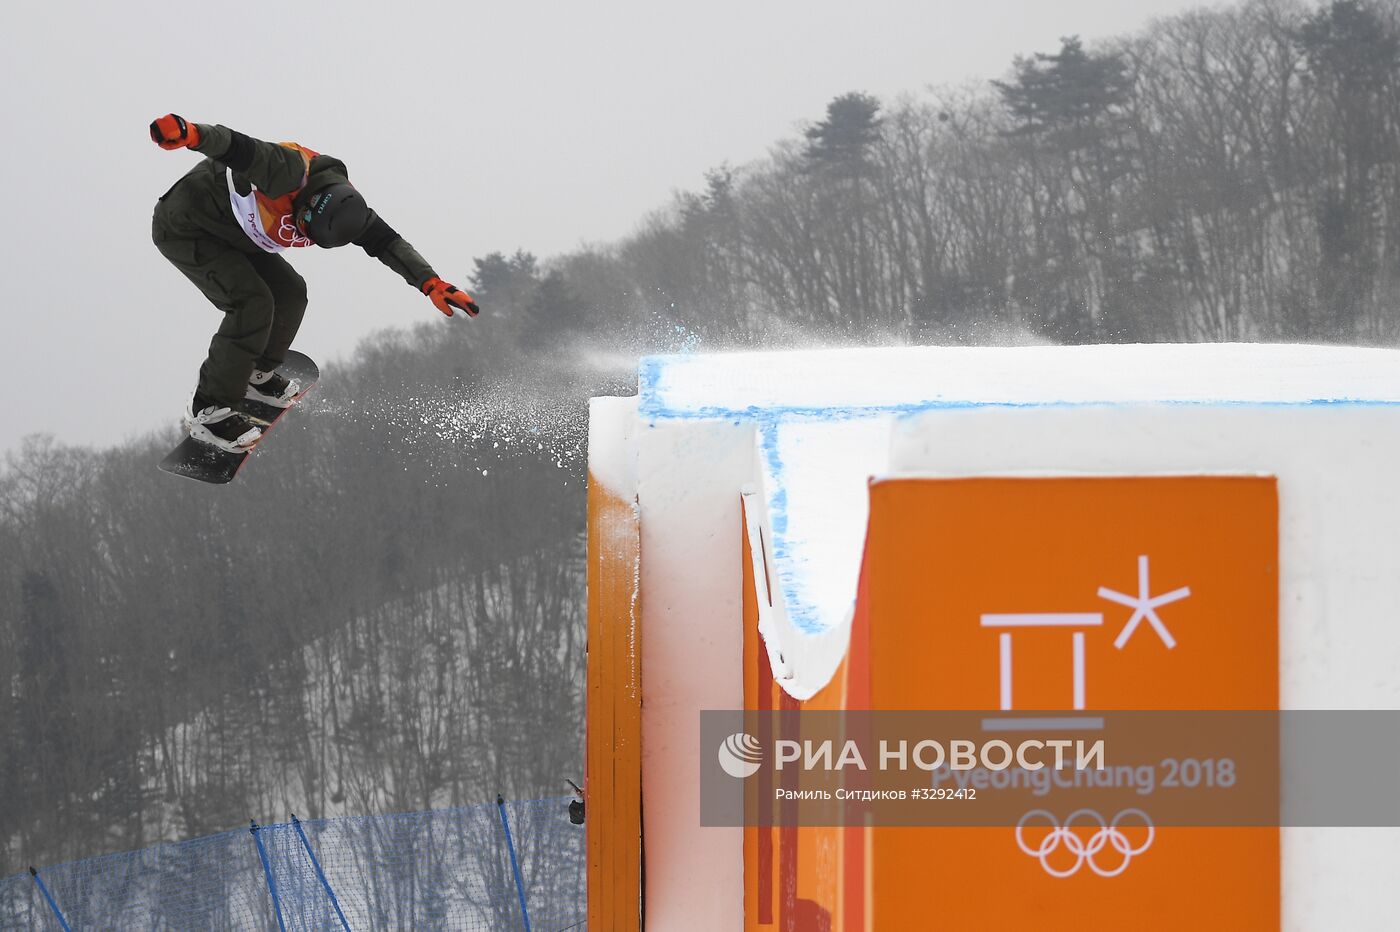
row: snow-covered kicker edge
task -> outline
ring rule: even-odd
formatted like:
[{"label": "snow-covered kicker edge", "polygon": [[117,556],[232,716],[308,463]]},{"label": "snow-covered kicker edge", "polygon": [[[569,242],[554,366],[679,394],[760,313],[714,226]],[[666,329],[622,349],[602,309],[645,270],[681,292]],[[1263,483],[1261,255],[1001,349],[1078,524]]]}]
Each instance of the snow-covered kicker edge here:
[{"label": "snow-covered kicker edge", "polygon": [[803,414],[832,417],[843,413],[908,413],[935,408],[1141,403],[1220,404],[1400,404],[1400,350],[1315,345],[1223,344],[1137,344],[1031,347],[907,347],[643,357],[639,366],[640,414],[644,419],[780,417]]},{"label": "snow-covered kicker edge", "polygon": [[590,398],[589,404],[587,469],[590,477],[616,496],[624,500],[632,500],[636,497],[637,475],[637,446],[635,440],[637,421],[637,398],[628,396],[619,397],[606,396]]}]

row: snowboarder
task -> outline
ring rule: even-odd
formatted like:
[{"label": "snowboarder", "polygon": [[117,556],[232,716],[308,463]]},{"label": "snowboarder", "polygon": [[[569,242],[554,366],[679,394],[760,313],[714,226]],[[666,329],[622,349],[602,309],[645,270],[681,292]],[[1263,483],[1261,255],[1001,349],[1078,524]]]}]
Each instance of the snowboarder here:
[{"label": "snowboarder", "polygon": [[158,198],[151,233],[157,249],[225,315],[212,341],[183,421],[191,436],[229,451],[247,450],[261,437],[260,427],[239,408],[246,398],[284,409],[296,399],[300,386],[276,372],[296,334],[308,301],[304,280],[279,253],[293,247],[358,245],[429,297],[437,309],[450,318],[458,310],[475,317],[480,309],[469,294],[442,280],[416,250],[371,209],[350,182],[344,162],[294,143],[269,144],[220,125],[191,123],[172,113],[150,123],[151,139],[166,150],[188,148],[207,157]]}]

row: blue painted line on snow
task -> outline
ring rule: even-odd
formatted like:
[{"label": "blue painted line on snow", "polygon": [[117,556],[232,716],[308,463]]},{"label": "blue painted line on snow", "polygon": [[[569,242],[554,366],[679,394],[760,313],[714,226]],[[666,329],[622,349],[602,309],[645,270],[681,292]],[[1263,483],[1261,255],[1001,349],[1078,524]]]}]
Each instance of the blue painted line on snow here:
[{"label": "blue painted line on snow", "polygon": [[736,418],[755,421],[774,420],[821,420],[834,421],[890,415],[905,416],[940,410],[960,410],[982,408],[1031,409],[1087,407],[1108,407],[1121,408],[1159,406],[1176,407],[1257,407],[1280,408],[1334,407],[1400,407],[1400,400],[1366,399],[1314,399],[1294,401],[1234,400],[1195,400],[1177,399],[1134,401],[1069,401],[1063,400],[1016,402],[1006,401],[932,400],[912,403],[860,406],[751,406],[736,408],[723,406],[671,407],[662,403],[657,395],[644,389],[640,394],[639,413],[645,418],[653,420],[719,420]]}]

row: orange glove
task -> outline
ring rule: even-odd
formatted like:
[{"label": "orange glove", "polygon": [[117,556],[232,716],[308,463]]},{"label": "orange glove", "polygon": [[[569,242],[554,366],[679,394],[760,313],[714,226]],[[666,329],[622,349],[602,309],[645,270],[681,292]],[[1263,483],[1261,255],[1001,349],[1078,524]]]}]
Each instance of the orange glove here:
[{"label": "orange glove", "polygon": [[479,307],[468,293],[434,276],[424,283],[422,290],[433,302],[436,308],[448,317],[453,316],[454,309],[464,311],[468,316],[475,317],[479,312]]},{"label": "orange glove", "polygon": [[197,147],[200,142],[200,135],[197,125],[186,121],[180,116],[173,114],[167,114],[150,123],[150,138],[164,149],[171,150],[187,147]]}]

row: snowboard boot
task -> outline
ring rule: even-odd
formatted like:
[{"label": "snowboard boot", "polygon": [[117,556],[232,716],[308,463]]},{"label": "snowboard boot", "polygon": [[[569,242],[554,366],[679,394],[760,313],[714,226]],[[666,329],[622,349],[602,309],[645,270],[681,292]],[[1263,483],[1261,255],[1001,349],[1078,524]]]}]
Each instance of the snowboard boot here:
[{"label": "snowboard boot", "polygon": [[250,378],[244,399],[260,402],[278,408],[288,408],[295,402],[301,391],[300,383],[294,379],[290,380],[274,371],[255,370]]},{"label": "snowboard boot", "polygon": [[224,450],[235,453],[248,451],[261,437],[261,429],[248,417],[230,407],[213,402],[196,392],[184,414],[184,425],[191,437]]}]

